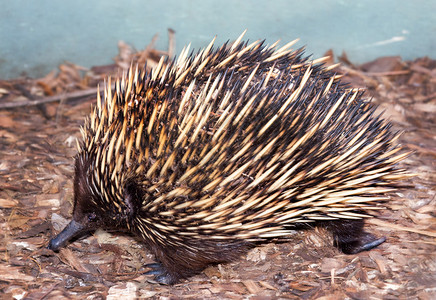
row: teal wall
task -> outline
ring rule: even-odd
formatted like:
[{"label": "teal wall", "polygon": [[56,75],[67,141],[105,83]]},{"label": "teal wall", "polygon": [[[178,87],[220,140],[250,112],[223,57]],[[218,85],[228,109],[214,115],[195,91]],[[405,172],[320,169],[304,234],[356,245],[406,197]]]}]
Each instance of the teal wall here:
[{"label": "teal wall", "polygon": [[214,35],[218,35],[218,43],[234,39],[245,29],[249,29],[246,36],[249,40],[264,39],[271,43],[279,38],[284,42],[297,38],[301,39],[297,46],[307,45],[307,52],[319,56],[332,47],[338,56],[344,49],[353,62],[365,62],[380,56],[399,55],[408,60],[423,56],[429,56],[436,59],[436,0],[348,0],[317,0],[233,1],[169,0],[153,1],[125,0],[121,1],[93,0],[58,1],[52,0],[0,0],[0,79],[11,78],[24,73],[33,77],[41,76],[55,68],[65,60],[87,67],[111,63],[111,58],[118,54],[117,41],[123,40],[139,49],[145,48],[155,33],[161,34],[157,46],[161,49],[167,49],[167,28],[171,27],[176,31],[177,51],[190,41],[195,48],[206,46]]}]

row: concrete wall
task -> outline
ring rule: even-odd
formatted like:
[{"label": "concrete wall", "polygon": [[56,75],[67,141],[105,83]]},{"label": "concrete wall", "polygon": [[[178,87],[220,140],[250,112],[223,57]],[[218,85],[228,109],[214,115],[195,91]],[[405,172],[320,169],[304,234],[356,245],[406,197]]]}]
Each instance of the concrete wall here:
[{"label": "concrete wall", "polygon": [[167,28],[172,27],[176,32],[177,50],[180,51],[184,44],[191,42],[194,48],[206,46],[213,36],[218,35],[218,43],[234,39],[245,29],[249,29],[246,38],[253,40],[264,39],[271,43],[280,38],[285,43],[298,37],[302,39],[297,46],[307,45],[307,52],[319,56],[332,47],[338,56],[344,49],[352,61],[357,63],[388,55],[400,55],[405,59],[412,59],[422,56],[436,57],[436,0],[361,0],[357,1],[335,0],[318,0],[232,1],[170,0],[152,1],[130,0],[117,1],[99,0],[56,1],[52,0],[0,0],[0,79],[11,78],[24,73],[33,77],[41,76],[55,68],[62,61],[67,60],[86,67],[111,63],[111,58],[117,54],[117,40],[123,40],[139,49],[145,47],[155,33],[161,34],[157,46],[165,50],[167,46]]}]

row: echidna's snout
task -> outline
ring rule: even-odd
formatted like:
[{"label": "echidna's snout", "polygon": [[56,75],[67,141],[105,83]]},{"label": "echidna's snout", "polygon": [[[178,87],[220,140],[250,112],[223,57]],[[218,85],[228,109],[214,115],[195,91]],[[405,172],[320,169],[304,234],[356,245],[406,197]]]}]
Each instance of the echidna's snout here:
[{"label": "echidna's snout", "polygon": [[47,247],[49,249],[56,251],[63,247],[73,238],[77,236],[82,233],[83,233],[84,229],[84,226],[78,222],[72,220],[58,235],[51,239]]}]

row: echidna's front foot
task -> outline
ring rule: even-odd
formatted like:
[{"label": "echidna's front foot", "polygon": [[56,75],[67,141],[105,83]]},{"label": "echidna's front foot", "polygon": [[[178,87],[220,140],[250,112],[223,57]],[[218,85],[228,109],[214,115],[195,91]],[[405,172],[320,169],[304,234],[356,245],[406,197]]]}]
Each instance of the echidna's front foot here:
[{"label": "echidna's front foot", "polygon": [[169,285],[176,283],[178,279],[175,276],[171,275],[161,263],[153,263],[149,264],[146,264],[145,267],[149,268],[152,270],[146,272],[145,275],[155,275],[154,280],[160,284]]}]

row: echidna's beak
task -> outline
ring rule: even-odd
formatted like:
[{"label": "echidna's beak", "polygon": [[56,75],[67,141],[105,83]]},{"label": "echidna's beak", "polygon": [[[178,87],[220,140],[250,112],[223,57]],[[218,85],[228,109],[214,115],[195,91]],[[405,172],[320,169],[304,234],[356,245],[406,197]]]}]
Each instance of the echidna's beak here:
[{"label": "echidna's beak", "polygon": [[61,248],[65,246],[72,238],[76,236],[83,231],[84,227],[83,225],[73,220],[57,235],[57,236],[51,239],[47,247],[53,251],[57,251]]}]

